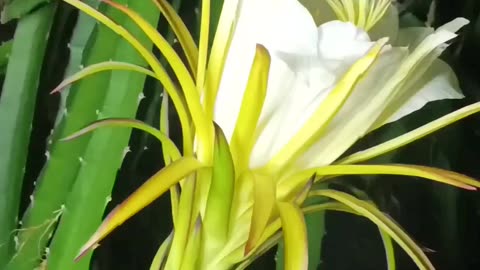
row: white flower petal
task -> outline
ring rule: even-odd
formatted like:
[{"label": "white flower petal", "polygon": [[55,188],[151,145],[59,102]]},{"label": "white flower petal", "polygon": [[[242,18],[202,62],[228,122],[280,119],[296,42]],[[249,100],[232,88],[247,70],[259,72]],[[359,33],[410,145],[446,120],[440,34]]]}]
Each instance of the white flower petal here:
[{"label": "white flower petal", "polygon": [[450,22],[447,23],[438,28],[437,27],[437,31],[446,31],[454,33],[458,31],[463,27],[469,23],[469,20],[460,17],[455,19]]},{"label": "white flower petal", "polygon": [[[432,91],[440,83],[445,83],[445,75],[439,77],[433,76],[428,77],[429,72],[438,73],[437,66],[429,68],[442,50],[446,47],[445,43],[457,35],[447,29],[456,29],[462,22],[461,20],[437,31],[425,39],[408,57],[402,60],[402,48],[394,48],[389,51],[394,54],[388,57],[382,54],[369,74],[359,84],[352,95],[331,124],[328,131],[298,162],[298,166],[309,167],[326,165],[334,161],[360,138],[373,129],[380,126],[406,104],[413,106],[402,113],[410,113],[415,107],[422,106],[422,100],[440,99],[439,94]],[[444,98],[455,95],[449,86],[440,90]],[[417,93],[422,95],[422,99],[411,100]]]},{"label": "white flower petal", "polygon": [[[319,66],[315,68],[305,67],[305,71],[298,71],[295,76],[294,80],[290,81],[290,88],[292,91],[287,92],[272,114],[268,115],[261,115],[264,117],[260,123],[259,128],[260,133],[252,152],[250,166],[253,168],[259,167],[263,165],[290,140],[303,125],[324,99],[335,83],[336,77]],[[311,72],[316,71],[316,78],[324,84],[320,85],[316,82],[310,82],[308,77],[305,73],[309,71]],[[312,87],[311,83],[315,83],[316,87]]]},{"label": "white flower petal", "polygon": [[[226,61],[215,105],[214,119],[222,128],[227,138],[231,138],[248,78],[255,51],[256,44],[263,44],[272,55],[276,52],[280,52],[312,55],[316,55],[316,29],[313,19],[306,9],[297,0],[267,0],[263,1],[249,0],[243,0],[240,4],[240,9],[235,30]],[[276,59],[272,59],[269,84],[275,85],[274,89],[269,86],[265,102],[265,106],[270,108],[289,90],[288,85],[279,88],[279,83],[271,82],[280,79],[288,81],[293,75],[289,69],[282,66],[277,67]]]},{"label": "white flower petal", "polygon": [[[334,21],[320,26],[318,30],[319,37],[318,48],[320,54],[316,57],[303,57],[285,54],[279,55],[295,73],[295,78],[287,77],[287,86],[293,91],[286,91],[280,103],[277,102],[275,110],[267,110],[262,115],[259,127],[261,131],[252,152],[250,166],[254,168],[263,165],[269,160],[297,133],[319,106],[337,82],[340,77],[351,65],[368,51],[374,43],[370,41],[367,34],[362,30],[357,29],[353,24]],[[285,83],[280,76],[274,83],[279,84]],[[276,91],[271,89],[269,84],[269,91]]]},{"label": "white flower petal", "polygon": [[460,93],[458,81],[452,69],[447,64],[442,61],[437,59],[427,71],[415,85],[419,89],[415,90],[416,94],[412,97],[394,114],[385,123],[393,122],[411,113],[420,109],[429,102],[438,100],[449,99],[459,99],[465,97]]},{"label": "white flower petal", "polygon": [[[457,19],[446,25],[437,29],[434,33],[426,37],[415,49],[411,54],[410,58],[418,62],[405,73],[405,70],[394,77],[401,76],[403,72],[409,76],[404,79],[404,84],[400,86],[399,90],[387,102],[387,107],[383,113],[371,128],[373,130],[394,119],[398,119],[422,107],[429,101],[454,98],[461,98],[457,90],[451,87],[442,87],[440,91],[435,91],[435,88],[422,88],[431,85],[435,87],[440,87],[436,83],[441,77],[437,78],[436,73],[441,73],[448,74],[447,67],[433,66],[439,56],[448,45],[445,43],[457,36],[454,32],[450,32],[449,29],[458,30],[458,28],[466,22],[465,20]],[[422,95],[412,100],[417,94]],[[430,85],[429,79],[433,80]],[[444,78],[447,78],[453,75],[449,75]],[[451,83],[446,85],[452,85]]]},{"label": "white flower petal", "polygon": [[318,36],[319,44],[318,42],[319,55],[324,59],[336,59],[334,60],[357,59],[361,55],[365,54],[371,47],[372,43],[367,33],[351,23],[338,21],[331,21],[319,26],[318,31]]},{"label": "white flower petal", "polygon": [[400,46],[407,47],[411,50],[415,49],[427,36],[432,34],[434,31],[434,29],[430,27],[406,27],[408,28],[404,28],[400,29],[396,39],[394,43],[395,46]]},{"label": "white flower petal", "polygon": [[390,78],[397,68],[399,64],[404,58],[407,52],[406,49],[398,48],[392,48],[383,52],[372,68],[370,72],[357,86],[352,94],[329,126],[328,129],[321,139],[310,148],[297,163],[297,167],[304,168],[327,165],[333,162],[339,157],[353,144],[367,132],[368,126],[372,124],[381,112],[376,109],[375,99],[378,95],[379,87]]}]

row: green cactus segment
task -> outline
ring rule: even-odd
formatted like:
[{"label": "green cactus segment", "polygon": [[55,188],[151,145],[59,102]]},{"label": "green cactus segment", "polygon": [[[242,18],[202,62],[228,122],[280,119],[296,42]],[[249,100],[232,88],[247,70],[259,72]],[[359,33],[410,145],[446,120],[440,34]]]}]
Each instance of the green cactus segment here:
[{"label": "green cactus segment", "polygon": [[[66,69],[65,76],[68,77],[81,70],[82,65],[85,54],[86,56],[89,41],[92,40],[93,32],[97,23],[94,19],[87,15],[80,12],[70,41],[68,45],[70,52],[69,60],[68,65]],[[71,86],[69,85],[62,88],[61,99],[59,109],[60,112],[63,112],[66,107],[66,100]],[[85,0],[84,2],[92,6],[98,7],[100,1],[96,0]],[[63,118],[64,114],[58,113],[56,121],[57,126]]]},{"label": "green cactus segment", "polygon": [[[52,241],[48,263],[50,269],[89,269],[89,260],[88,255],[77,263],[73,261],[82,246],[96,230],[102,221],[104,210],[109,200],[117,172],[122,163],[124,157],[128,150],[127,146],[131,130],[104,128],[93,133],[81,158],[80,167],[72,190],[66,202],[66,209]],[[91,92],[106,91],[104,103],[98,109],[98,118],[121,117],[134,118],[140,101],[139,97],[145,81],[145,75],[132,72],[114,71],[109,77],[108,86],[103,89],[96,87],[85,92]],[[145,66],[146,64],[134,49],[126,41],[120,41],[117,46],[110,48],[114,53],[113,60],[122,61]],[[150,23],[155,26],[160,13],[151,2],[131,0],[122,2],[139,13]],[[126,20],[123,24],[133,35],[138,36],[140,32],[133,22]],[[143,44],[147,44],[149,40],[144,36],[140,40]],[[64,142],[67,144],[76,142]]]},{"label": "green cactus segment", "polygon": [[49,0],[13,0],[9,1],[8,0],[1,14],[0,21],[1,23],[5,23],[13,19],[21,18],[32,11],[36,8],[45,3],[49,2]]},{"label": "green cactus segment", "polygon": [[0,75],[2,75],[6,73],[6,70],[9,58],[11,54],[11,50],[13,42],[13,40],[10,40],[0,45]]},{"label": "green cactus segment", "polygon": [[[35,268],[46,251],[45,249],[59,213],[65,203],[77,176],[81,163],[82,157],[89,141],[90,135],[81,138],[72,142],[58,142],[59,139],[67,136],[97,119],[97,110],[100,111],[103,106],[110,79],[110,73],[105,72],[83,80],[73,85],[67,98],[64,110],[60,112],[62,119],[55,127],[55,131],[49,142],[49,149],[47,153],[49,160],[37,182],[36,190],[32,196],[33,200],[23,218],[23,227],[18,236],[20,246],[15,256],[9,265],[8,269],[17,270],[30,270]],[[91,24],[84,24],[80,15],[70,45],[73,53],[82,53],[82,65],[86,66],[112,59],[115,55],[115,50],[120,42],[120,37],[105,27],[101,26],[93,28]],[[107,10],[106,13],[121,22],[123,18],[118,12]],[[81,67],[78,63],[70,62],[71,66]],[[82,46],[83,43],[84,49],[74,49]]]},{"label": "green cactus segment", "polygon": [[16,227],[21,189],[27,155],[38,84],[48,37],[57,5],[52,4],[44,7],[19,21],[11,48],[11,54],[3,87],[3,91],[0,101],[0,123],[2,132],[0,138],[0,148],[2,152],[0,156],[0,212],[0,269],[3,269],[14,251],[13,235]]}]

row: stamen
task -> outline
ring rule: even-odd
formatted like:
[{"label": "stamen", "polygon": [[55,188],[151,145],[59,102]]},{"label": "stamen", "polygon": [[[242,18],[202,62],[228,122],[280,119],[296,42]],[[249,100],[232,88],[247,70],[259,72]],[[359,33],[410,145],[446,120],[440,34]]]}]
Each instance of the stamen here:
[{"label": "stamen", "polygon": [[328,3],[333,10],[337,16],[338,20],[346,21],[354,23],[357,27],[362,28],[367,31],[371,29],[384,16],[391,4],[391,0],[327,0]]}]

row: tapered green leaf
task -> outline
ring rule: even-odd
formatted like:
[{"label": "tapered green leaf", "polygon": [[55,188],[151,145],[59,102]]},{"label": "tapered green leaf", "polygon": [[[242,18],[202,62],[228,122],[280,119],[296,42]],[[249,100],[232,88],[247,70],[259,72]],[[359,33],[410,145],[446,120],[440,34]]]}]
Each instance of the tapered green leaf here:
[{"label": "tapered green leaf", "polygon": [[140,66],[128,63],[112,61],[106,61],[108,62],[103,62],[91,65],[83,69],[62,81],[52,92],[53,93],[62,91],[66,86],[84,78],[92,75],[99,72],[108,71],[118,70],[131,71],[139,72],[152,77],[156,77],[155,73],[151,71]]},{"label": "tapered green leaf", "polygon": [[195,223],[189,238],[188,241],[185,252],[185,257],[183,258],[180,270],[194,270],[198,269],[197,263],[201,254],[200,250],[201,246],[201,238],[202,222],[200,216],[198,216]]},{"label": "tapered green leaf", "polygon": [[233,162],[229,147],[228,142],[219,126],[215,124],[215,143],[212,172],[212,177],[208,197],[204,221],[205,227],[204,229],[209,240],[205,245],[208,253],[220,250],[227,243],[232,198],[234,193],[235,173]]},{"label": "tapered green leaf", "polygon": [[198,39],[199,46],[198,59],[196,73],[196,85],[198,93],[202,94],[203,96],[205,88],[206,72],[207,64],[209,47],[210,25],[210,16],[211,0],[202,0],[199,5],[201,10],[200,15],[200,20],[199,27],[200,25],[199,41]]},{"label": "tapered green leaf", "polygon": [[197,69],[198,55],[198,50],[192,36],[183,21],[180,17],[176,12],[174,7],[168,1],[164,0],[153,0],[161,12],[165,17],[182,47],[187,59],[191,72],[195,73]]},{"label": "tapered green leaf", "polygon": [[395,256],[395,252],[393,244],[392,239],[388,234],[381,229],[379,229],[380,234],[381,236],[385,251],[388,270],[395,270],[396,268]]},{"label": "tapered green leaf", "polygon": [[[135,49],[150,66],[158,79],[162,84],[169,95],[177,111],[180,121],[184,137],[189,138],[183,141],[184,152],[191,155],[193,147],[191,138],[193,137],[189,118],[189,112],[182,99],[179,94],[180,93],[165,69],[160,63],[151,50],[147,49],[135,36],[122,26],[113,21],[112,19],[80,0],[62,0],[84,12],[123,38]],[[133,4],[126,8],[121,4],[127,0],[116,1],[114,9],[119,9],[128,16],[137,15],[131,24],[139,26],[147,27],[152,25],[146,19],[145,13],[142,18],[138,13],[132,11]],[[193,95],[193,98],[188,98],[187,103],[188,107],[194,107],[195,112],[199,111],[200,103],[199,99],[195,101],[195,92],[191,95],[185,95],[188,97]],[[201,122],[200,126],[204,126],[204,128],[196,127],[200,130],[204,132],[204,137],[208,137],[210,129],[206,128],[205,119],[201,118],[201,113],[191,114],[194,116],[198,115],[197,121]],[[163,37],[155,34],[153,35],[158,38],[160,36],[160,40],[164,46],[163,48],[169,50],[170,56],[175,58],[176,54],[169,45],[164,42]],[[150,8],[150,4],[141,3],[143,4],[141,7],[144,13],[149,12],[156,12]],[[187,91],[195,88],[192,82],[186,90]],[[181,70],[183,64],[178,61],[175,62]],[[189,72],[183,72],[184,75]],[[151,30],[148,34],[152,34]]]},{"label": "tapered green leaf", "polygon": [[347,164],[356,163],[371,159],[380,155],[390,152],[426,136],[440,129],[478,112],[480,111],[480,102],[478,102],[464,107],[426,124],[422,126],[388,141],[367,149],[355,153],[339,161],[340,164]]},{"label": "tapered green leaf", "polygon": [[213,38],[207,70],[207,79],[205,83],[205,108],[207,117],[213,117],[214,106],[224,67],[227,54],[224,52],[228,52],[232,38],[234,26],[236,21],[237,12],[237,6],[238,2],[234,1],[226,1],[218,0],[222,2],[221,7],[221,12],[219,12],[220,7],[217,0],[215,6],[215,10],[216,14],[220,13],[218,16],[218,23],[214,23],[212,27],[216,27],[215,34],[210,36]]},{"label": "tapered green leaf", "polygon": [[139,129],[146,132],[150,134],[156,138],[160,141],[164,149],[171,159],[175,160],[180,158],[180,153],[173,141],[160,131],[138,120],[133,119],[115,118],[110,118],[108,119],[102,119],[92,123],[85,127],[66,137],[61,139],[63,141],[68,141],[73,140],[102,127],[112,127],[116,126],[121,127],[134,128]]},{"label": "tapered green leaf", "polygon": [[148,205],[164,193],[173,185],[177,183],[185,177],[199,169],[205,166],[192,157],[184,157],[172,163],[158,172],[148,180],[124,201],[113,210],[108,215],[94,234],[80,250],[77,259],[82,256],[117,227],[129,218]]},{"label": "tapered green leaf", "polygon": [[232,152],[234,157],[236,157],[235,162],[236,168],[241,172],[248,168],[250,154],[254,145],[255,141],[257,123],[260,117],[266,95],[268,78],[270,67],[270,55],[266,48],[261,45],[257,45],[254,60],[251,68],[247,85],[243,96],[239,114],[231,140]]},{"label": "tapered green leaf", "polygon": [[306,227],[302,211],[295,205],[288,203],[278,202],[277,205],[280,215],[284,240],[285,254],[285,270],[308,270],[308,247]]},{"label": "tapered green leaf", "polygon": [[162,265],[164,265],[164,264],[166,260],[173,236],[173,231],[163,242],[157,251],[151,264],[150,269],[151,270],[156,270],[161,269]]},{"label": "tapered green leaf", "polygon": [[333,190],[318,190],[316,191],[312,191],[311,195],[316,196],[321,196],[331,198],[344,204],[351,208],[356,212],[364,216],[370,220],[399,244],[421,270],[428,270],[435,269],[430,261],[419,246],[391,219],[370,203],[360,200],[346,193]]},{"label": "tapered green leaf", "polygon": [[[239,264],[235,269],[237,270],[244,269],[256,259],[275,245],[277,244],[282,246],[281,251],[281,257],[277,256],[276,260],[277,262],[277,269],[284,269],[284,251],[283,244],[279,241],[282,235],[282,232],[278,230],[281,228],[281,220],[277,219],[268,226],[267,229],[270,232],[276,232],[274,233],[265,233],[264,236],[268,235],[266,239],[262,237],[262,245],[252,253],[246,257],[245,261]],[[355,213],[353,210],[340,203],[336,202],[323,202],[325,203],[316,204],[305,207],[301,209],[305,215],[307,215],[328,210],[340,211],[350,213]]]},{"label": "tapered green leaf", "polygon": [[[197,220],[194,220],[193,207],[195,192],[197,185],[196,176],[185,178],[181,191],[181,195],[179,200],[179,204],[175,227],[174,236],[166,264],[166,269],[179,269],[184,258],[185,250],[192,231],[191,226]],[[198,171],[196,175],[198,176]]]},{"label": "tapered green leaf", "polygon": [[[306,215],[319,212],[322,212],[326,210],[330,210],[343,212],[362,216],[362,214],[357,212],[343,204],[335,202],[329,202],[327,203],[315,204],[302,208],[302,209]],[[388,270],[395,270],[396,268],[394,247],[393,246],[392,239],[389,235],[379,228],[379,230],[385,250]],[[279,268],[277,263],[277,269],[282,269],[284,268]],[[315,194],[313,192],[312,196],[313,198]],[[316,269],[315,267],[311,269]]]},{"label": "tapered green leaf", "polygon": [[176,52],[163,36],[158,33],[155,27],[150,24],[136,12],[124,6],[109,0],[102,0],[130,17],[135,24],[144,32],[153,43],[158,48],[172,68],[177,78],[182,90],[193,122],[195,126],[198,137],[200,147],[197,153],[202,160],[205,159],[204,155],[209,155],[202,148],[209,149],[212,130],[210,124],[204,115],[204,111],[200,102],[200,93],[198,92],[192,77],[185,65]]},{"label": "tapered green leaf", "polygon": [[[400,175],[425,178],[434,181],[450,185],[469,190],[475,190],[480,187],[480,182],[465,175],[437,168],[415,165],[391,164],[389,165],[331,165],[323,167],[310,169],[300,172],[287,180],[281,182],[278,190],[279,196],[282,198],[288,197],[291,190],[293,190],[300,185],[304,184],[311,175],[315,174],[320,177],[321,176],[354,175]],[[326,181],[333,178],[322,177],[324,178],[318,178],[318,181]]]},{"label": "tapered green leaf", "polygon": [[249,236],[245,248],[245,255],[249,254],[259,244],[258,242],[263,234],[272,214],[274,211],[276,199],[276,188],[274,180],[269,176],[252,173],[251,172],[249,177],[253,183],[253,200],[252,219],[250,227]]}]

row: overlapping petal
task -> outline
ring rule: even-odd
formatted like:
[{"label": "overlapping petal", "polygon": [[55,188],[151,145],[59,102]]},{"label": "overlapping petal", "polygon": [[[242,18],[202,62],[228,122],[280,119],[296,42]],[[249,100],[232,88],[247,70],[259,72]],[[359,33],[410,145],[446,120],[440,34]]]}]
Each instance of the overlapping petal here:
[{"label": "overlapping petal", "polygon": [[278,53],[301,54],[308,56],[316,55],[316,41],[317,37],[315,24],[307,10],[295,0],[271,0],[265,1],[245,0],[241,2],[238,19],[226,61],[215,105],[214,119],[222,128],[227,138],[231,138],[248,78],[249,72],[255,53],[256,44],[263,44],[272,55],[269,85],[267,91],[263,114],[268,115],[269,113],[291,88],[295,75],[293,71],[278,57]]},{"label": "overlapping petal", "polygon": [[[296,1],[288,0],[277,1],[275,6],[267,1],[262,3],[247,0],[241,2],[239,16],[224,71],[215,106],[215,119],[225,132],[227,138],[231,138],[240,107],[256,45],[260,43],[268,49],[272,59],[265,103],[256,130],[257,141],[253,149],[250,161],[250,168],[257,168],[266,164],[303,126],[350,67],[370,49],[374,43],[366,32],[349,23],[334,21],[321,24],[316,31],[312,17],[304,7]],[[457,21],[431,34],[426,44],[419,48],[412,46],[412,51],[409,55],[408,47],[386,47],[375,65],[356,87],[352,95],[334,119],[325,135],[300,159],[300,167],[325,165],[334,161],[356,141],[371,130],[391,121],[394,121],[422,107],[430,101],[451,98],[461,98],[455,79],[448,67],[435,59],[445,46],[445,42],[455,37],[455,33],[466,21]],[[267,24],[262,20],[266,12],[271,15]],[[416,73],[409,73],[405,66],[416,69]]]},{"label": "overlapping petal", "polygon": [[[282,59],[294,73],[293,82],[289,91],[284,94],[282,101],[277,103],[274,112],[263,119],[269,123],[264,123],[259,133],[258,139],[253,151],[250,164],[253,167],[258,167],[263,165],[289,141],[303,126],[320,105],[351,65],[364,56],[374,43],[370,41],[368,35],[363,31],[356,28],[353,24],[334,21],[322,25],[317,29],[318,37],[316,56],[306,57],[295,55],[282,54]],[[271,87],[270,91],[278,91],[277,88]]]},{"label": "overlapping petal", "polygon": [[409,54],[406,48],[394,47],[384,52],[370,72],[357,87],[354,93],[331,124],[329,130],[299,161],[299,166],[319,166],[326,165],[334,161],[356,141],[370,131],[392,120],[396,120],[421,108],[428,102],[436,100],[461,97],[447,69],[432,64],[442,50],[446,47],[445,43],[454,38],[458,29],[466,21],[460,20],[453,23],[453,27],[448,27],[439,29],[430,35]]}]

